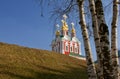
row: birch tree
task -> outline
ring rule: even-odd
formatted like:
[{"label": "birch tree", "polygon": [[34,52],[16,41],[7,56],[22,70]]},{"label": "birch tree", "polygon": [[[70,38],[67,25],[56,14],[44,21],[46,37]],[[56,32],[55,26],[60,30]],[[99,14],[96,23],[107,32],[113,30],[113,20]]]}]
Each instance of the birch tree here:
[{"label": "birch tree", "polygon": [[102,1],[100,0],[96,0],[95,5],[96,3],[96,8],[97,20],[99,24],[98,25],[99,29],[100,41],[101,52],[102,58],[103,71],[103,75],[104,79],[113,79],[111,72],[112,72],[111,59],[110,53],[110,49],[109,34],[108,27],[105,21],[105,18],[103,8]]},{"label": "birch tree", "polygon": [[80,20],[79,24],[81,25],[82,33],[84,41],[84,43],[86,54],[86,59],[88,67],[87,71],[88,73],[88,78],[91,79],[96,79],[97,78],[96,71],[93,61],[91,49],[89,41],[89,39],[87,30],[85,18],[84,6],[83,8],[84,4],[84,0],[77,0],[79,8],[79,14]]},{"label": "birch tree", "polygon": [[117,42],[117,28],[118,24],[117,26],[118,20],[118,6],[119,8],[118,3],[119,0],[113,0],[113,15],[114,17],[112,19],[111,27],[112,25],[111,34],[112,32],[111,37],[111,47],[112,61],[113,71],[114,79],[120,79],[119,74],[119,66],[118,55]]},{"label": "birch tree", "polygon": [[103,65],[102,64],[103,60],[100,47],[100,38],[98,32],[99,32],[98,29],[98,23],[96,13],[95,7],[95,3],[94,0],[89,0],[89,5],[92,18],[92,26],[94,34],[94,38],[96,49],[97,54],[98,66],[97,73],[98,79],[103,79]]}]

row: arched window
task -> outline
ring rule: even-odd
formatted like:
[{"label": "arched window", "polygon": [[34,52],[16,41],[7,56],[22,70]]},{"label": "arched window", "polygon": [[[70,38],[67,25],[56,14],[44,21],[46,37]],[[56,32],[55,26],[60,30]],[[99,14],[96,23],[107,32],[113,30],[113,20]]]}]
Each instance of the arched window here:
[{"label": "arched window", "polygon": [[77,47],[75,50],[77,54]]},{"label": "arched window", "polygon": [[65,45],[65,50],[68,51],[68,42],[66,42]]}]

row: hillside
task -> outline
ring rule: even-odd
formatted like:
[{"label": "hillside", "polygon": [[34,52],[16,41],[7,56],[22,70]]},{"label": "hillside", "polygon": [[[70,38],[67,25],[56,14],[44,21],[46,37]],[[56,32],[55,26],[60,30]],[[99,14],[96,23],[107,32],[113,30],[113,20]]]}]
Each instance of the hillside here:
[{"label": "hillside", "polygon": [[30,48],[14,45],[2,43],[0,43],[0,79],[87,79],[87,77],[86,66],[85,61],[76,59],[65,55],[59,54],[52,52],[44,50],[41,50]]}]

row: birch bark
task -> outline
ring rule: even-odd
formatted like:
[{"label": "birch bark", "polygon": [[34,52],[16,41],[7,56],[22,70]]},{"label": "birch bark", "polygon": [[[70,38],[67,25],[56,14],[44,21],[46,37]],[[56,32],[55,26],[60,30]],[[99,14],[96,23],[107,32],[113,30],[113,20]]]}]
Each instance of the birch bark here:
[{"label": "birch bark", "polygon": [[103,66],[103,75],[104,79],[113,79],[112,69],[111,62],[110,48],[109,35],[108,27],[105,21],[103,8],[102,3],[102,1],[100,0],[96,0],[95,4],[96,6],[96,10],[98,22],[99,24],[98,23],[99,27],[99,31],[100,39],[101,53],[103,59],[103,63],[101,63]]},{"label": "birch bark", "polygon": [[98,31],[98,25],[96,13],[95,8],[95,4],[94,0],[89,0],[89,4],[90,10],[92,17],[92,26],[94,35],[95,47],[96,47],[97,59],[98,63],[96,64],[98,64],[97,71],[97,78],[100,79],[104,79],[103,76],[103,65],[102,64],[103,60],[100,47],[100,39]]},{"label": "birch bark", "polygon": [[85,49],[86,55],[86,59],[88,67],[87,71],[88,73],[88,79],[97,79],[95,67],[93,62],[91,49],[88,35],[86,24],[84,12],[84,9],[83,4],[84,0],[77,0],[78,5],[79,9],[79,13],[80,19],[81,20],[80,23],[83,37]]},{"label": "birch bark", "polygon": [[113,16],[111,26],[112,26],[111,31],[111,49],[112,61],[113,71],[113,75],[114,79],[120,79],[119,74],[119,63],[118,56],[117,43],[117,28],[118,24],[117,26],[118,20],[118,7],[119,9],[118,2],[120,0],[113,0]]}]

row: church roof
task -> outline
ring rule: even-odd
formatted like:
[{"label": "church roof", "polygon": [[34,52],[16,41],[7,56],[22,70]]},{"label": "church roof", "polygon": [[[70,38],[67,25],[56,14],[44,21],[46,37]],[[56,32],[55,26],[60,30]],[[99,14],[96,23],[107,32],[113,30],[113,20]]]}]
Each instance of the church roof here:
[{"label": "church roof", "polygon": [[77,39],[79,38],[74,37],[70,40],[76,42],[81,42]]},{"label": "church roof", "polygon": [[53,40],[52,39],[52,44],[55,44],[56,41],[68,40],[71,41],[70,37],[66,35],[65,36],[59,35],[61,36],[57,38]]},{"label": "church roof", "polygon": [[59,37],[63,40],[70,40],[70,37],[67,35],[64,36],[62,35]]}]

